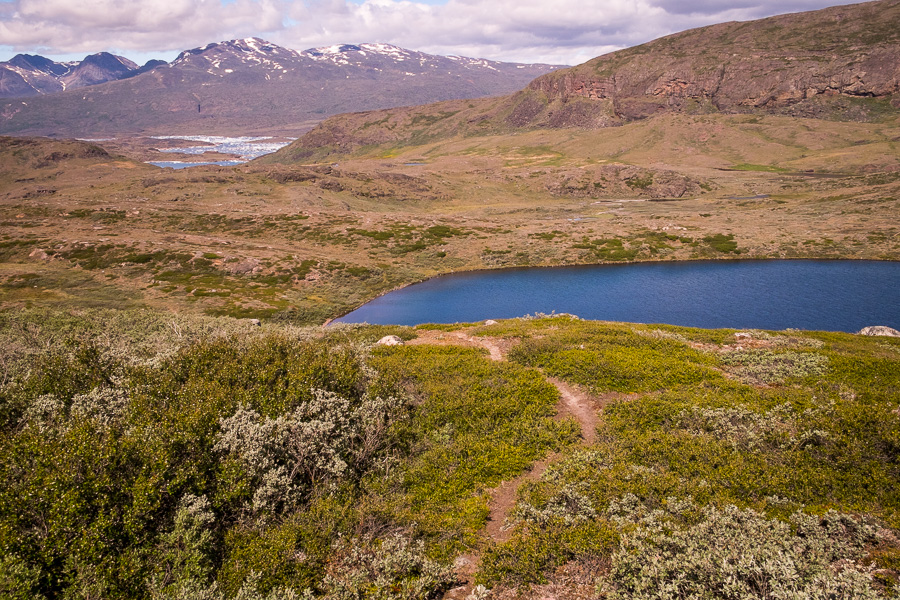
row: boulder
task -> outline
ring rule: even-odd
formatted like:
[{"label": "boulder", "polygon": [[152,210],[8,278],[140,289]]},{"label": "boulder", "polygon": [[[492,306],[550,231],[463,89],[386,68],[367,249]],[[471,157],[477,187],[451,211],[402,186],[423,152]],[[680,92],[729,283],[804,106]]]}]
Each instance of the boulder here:
[{"label": "boulder", "polygon": [[389,335],[382,338],[376,342],[376,345],[394,346],[403,344],[403,340],[399,337],[395,335]]},{"label": "boulder", "polygon": [[857,335],[875,336],[879,336],[900,337],[900,331],[886,326],[868,326],[857,332]]}]

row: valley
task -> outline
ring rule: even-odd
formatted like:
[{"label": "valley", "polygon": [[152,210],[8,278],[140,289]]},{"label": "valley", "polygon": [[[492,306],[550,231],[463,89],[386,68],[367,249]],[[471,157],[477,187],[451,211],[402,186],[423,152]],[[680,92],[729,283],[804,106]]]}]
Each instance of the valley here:
[{"label": "valley", "polygon": [[896,117],[863,124],[762,115],[663,115],[613,128],[594,130],[534,130],[507,135],[461,136],[404,146],[386,144],[295,166],[278,163],[294,146],[239,167],[196,167],[175,171],[148,166],[127,156],[147,161],[147,150],[127,142],[110,145],[110,154],[95,143],[4,140],[2,222],[4,251],[2,299],[7,306],[30,304],[140,305],[257,318],[277,316],[309,324],[331,319],[386,291],[442,273],[473,269],[652,260],[755,258],[829,258],[896,259],[900,250],[900,231],[896,222],[900,192],[900,125]]},{"label": "valley", "polygon": [[[253,37],[209,44],[132,76],[74,89],[21,98],[0,102],[0,446],[0,597],[27,600],[659,600],[675,598],[895,598],[900,588],[900,340],[889,327],[858,332],[702,328],[596,321],[553,312],[452,324],[360,325],[333,321],[379,295],[441,274],[524,267],[776,259],[900,261],[900,0],[879,1],[694,29],[605,55],[569,69],[426,55],[386,44],[334,45],[297,53]],[[238,165],[161,168],[148,162],[214,162],[243,157]],[[64,68],[29,57],[27,61],[66,77]],[[250,139],[271,146],[255,157]],[[243,146],[216,145],[241,136]]]}]

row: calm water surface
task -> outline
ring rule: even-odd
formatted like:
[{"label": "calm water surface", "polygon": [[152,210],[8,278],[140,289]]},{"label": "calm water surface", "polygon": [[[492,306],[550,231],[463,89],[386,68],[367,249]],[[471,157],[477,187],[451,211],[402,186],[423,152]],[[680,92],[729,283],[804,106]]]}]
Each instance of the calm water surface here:
[{"label": "calm water surface", "polygon": [[421,323],[452,323],[516,317],[539,312],[571,313],[586,319],[682,325],[709,328],[807,329],[811,330],[856,331],[867,325],[885,325],[900,329],[900,262],[860,261],[775,261],[720,261],[541,268],[473,272],[443,276],[390,293],[372,301],[336,321],[354,323],[415,325]]}]

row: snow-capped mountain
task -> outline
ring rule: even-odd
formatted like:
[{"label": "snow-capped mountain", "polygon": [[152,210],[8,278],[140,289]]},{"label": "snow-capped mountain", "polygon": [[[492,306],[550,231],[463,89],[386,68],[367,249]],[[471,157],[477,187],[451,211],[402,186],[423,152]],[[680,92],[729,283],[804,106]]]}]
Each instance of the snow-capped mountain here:
[{"label": "snow-capped mountain", "polygon": [[[256,131],[302,132],[327,116],[338,113],[505,94],[522,88],[535,78],[558,67],[552,65],[507,63],[454,56],[438,56],[378,43],[333,45],[300,51],[284,48],[258,38],[248,38],[209,44],[182,52],[172,63],[138,67],[131,62],[108,55],[61,68],[58,63],[31,60],[36,65],[28,73],[39,71],[61,83],[55,93],[0,102],[0,133],[17,133],[92,136],[145,131],[170,132],[173,126],[192,127],[196,133],[232,133]],[[101,64],[112,80],[98,85],[89,84],[101,79]],[[7,72],[19,74],[13,60],[0,66],[12,65]],[[117,60],[123,69],[116,71],[109,59]],[[5,76],[0,70],[0,87]]]},{"label": "snow-capped mountain", "polygon": [[339,69],[345,78],[375,76],[379,73],[395,73],[410,77],[441,73],[462,75],[483,73],[526,72],[529,80],[558,67],[547,65],[507,63],[455,56],[448,57],[407,50],[393,45],[380,43],[346,44],[320,47],[297,51],[281,47],[258,38],[248,38],[211,44],[183,52],[171,63],[172,67],[203,68],[211,75],[224,77],[237,71],[253,69],[266,71],[268,78],[286,79],[308,70],[314,73],[321,73],[333,68]]},{"label": "snow-capped mountain", "polygon": [[38,55],[18,54],[9,61],[0,63],[0,97],[30,97],[83,87],[120,79],[136,75],[166,62],[162,61],[150,61],[145,67],[140,67],[129,59],[104,52],[87,56],[83,61],[57,62]]}]

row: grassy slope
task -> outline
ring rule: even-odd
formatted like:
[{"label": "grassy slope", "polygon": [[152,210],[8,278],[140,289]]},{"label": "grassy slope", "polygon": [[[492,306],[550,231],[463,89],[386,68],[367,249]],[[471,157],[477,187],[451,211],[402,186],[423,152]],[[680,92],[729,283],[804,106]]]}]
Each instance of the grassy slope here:
[{"label": "grassy slope", "polygon": [[[322,331],[148,312],[147,311],[4,312],[0,506],[1,590],[28,595],[98,594],[105,598],[146,598],[149,591],[213,596],[311,587],[336,599],[356,589],[357,597],[425,598],[459,583],[458,576],[441,567],[463,553],[478,566],[474,577],[500,597],[525,584],[525,598],[602,593],[603,597],[653,597],[634,586],[693,585],[712,594],[728,575],[707,564],[693,564],[689,545],[662,567],[659,548],[677,548],[681,531],[712,553],[719,520],[742,532],[745,560],[771,561],[776,543],[802,543],[778,523],[801,522],[811,547],[801,556],[785,545],[778,559],[755,574],[737,570],[732,586],[763,577],[769,587],[835,585],[853,598],[870,589],[880,594],[897,583],[900,517],[897,474],[900,346],[892,339],[812,332],[748,332],[586,322],[565,317],[507,321],[480,327],[405,328],[353,327]],[[321,450],[337,447],[350,467],[335,473],[300,469],[280,492],[266,491],[264,472],[300,459],[281,453],[275,429],[225,451],[219,442],[239,406],[267,417],[289,419],[298,408],[321,406],[312,388],[329,390],[356,404],[375,397],[401,399],[383,429],[355,422],[348,412]],[[520,486],[510,534],[498,540],[485,528],[492,489],[553,451],[547,470]],[[598,420],[596,442],[578,441],[578,426],[563,414],[551,376],[567,381],[587,397]],[[507,361],[493,362],[477,349],[454,346],[454,328],[510,348]],[[388,333],[445,344],[372,349],[371,342]],[[666,536],[640,541],[654,521],[665,525]],[[634,567],[629,557],[660,566],[653,574]],[[336,432],[366,426],[362,438],[343,438]],[[845,574],[831,580],[837,563]]]}]

